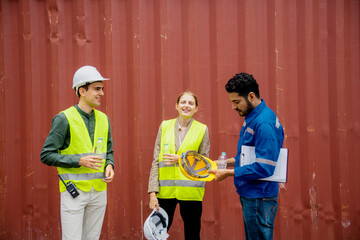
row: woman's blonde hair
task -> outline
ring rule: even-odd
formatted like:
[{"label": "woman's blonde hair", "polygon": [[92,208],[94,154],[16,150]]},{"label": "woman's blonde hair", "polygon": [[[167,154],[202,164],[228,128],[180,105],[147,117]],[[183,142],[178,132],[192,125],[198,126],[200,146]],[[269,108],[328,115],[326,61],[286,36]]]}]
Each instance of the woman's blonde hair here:
[{"label": "woman's blonde hair", "polygon": [[193,96],[195,100],[195,104],[197,108],[198,106],[198,100],[197,96],[192,92],[190,91],[185,91],[183,92],[178,96],[177,100],[177,104],[179,104],[181,97],[186,94],[189,95]]}]

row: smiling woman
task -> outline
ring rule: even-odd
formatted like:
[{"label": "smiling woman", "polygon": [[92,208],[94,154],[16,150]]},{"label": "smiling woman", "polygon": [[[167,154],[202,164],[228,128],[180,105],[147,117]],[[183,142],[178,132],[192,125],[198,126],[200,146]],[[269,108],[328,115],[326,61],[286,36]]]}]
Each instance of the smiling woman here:
[{"label": "smiling woman", "polygon": [[198,110],[198,103],[196,95],[191,92],[184,92],[179,96],[176,104],[176,108],[178,112],[181,119],[180,124],[181,127],[187,127],[188,123],[188,121]]},{"label": "smiling woman", "polygon": [[[149,208],[153,209],[155,208],[159,209],[159,204],[166,211],[169,217],[168,230],[170,229],[177,204],[179,203],[181,216],[184,222],[185,239],[200,239],[202,204],[205,188],[205,181],[191,181],[182,174],[178,164],[179,157],[184,151],[193,150],[208,158],[210,144],[207,126],[193,119],[194,114],[198,111],[198,100],[196,95],[188,90],[180,94],[177,100],[175,108],[178,112],[179,116],[175,119],[163,121],[158,131],[154,150],[152,166],[150,174],[148,192],[150,196]],[[168,146],[170,153],[164,153],[164,145]]]}]

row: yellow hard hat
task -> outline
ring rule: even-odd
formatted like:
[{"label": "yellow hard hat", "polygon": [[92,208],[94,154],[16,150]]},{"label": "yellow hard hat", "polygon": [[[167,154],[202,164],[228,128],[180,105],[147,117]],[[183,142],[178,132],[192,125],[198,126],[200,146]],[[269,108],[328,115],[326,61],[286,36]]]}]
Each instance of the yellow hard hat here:
[{"label": "yellow hard hat", "polygon": [[211,181],[215,178],[215,174],[209,173],[210,168],[212,170],[216,170],[217,168],[217,164],[211,160],[203,156],[197,152],[193,150],[189,150],[187,151],[182,153],[179,159],[179,167],[184,176],[192,180],[199,181]]}]

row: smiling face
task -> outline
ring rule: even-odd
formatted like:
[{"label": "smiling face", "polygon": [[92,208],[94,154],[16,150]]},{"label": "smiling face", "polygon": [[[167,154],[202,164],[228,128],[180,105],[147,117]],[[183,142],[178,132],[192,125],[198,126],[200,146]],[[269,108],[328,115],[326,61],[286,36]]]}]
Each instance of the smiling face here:
[{"label": "smiling face", "polygon": [[87,90],[84,88],[80,88],[79,91],[81,97],[81,101],[87,105],[87,106],[92,108],[100,106],[101,102],[101,98],[104,94],[103,89],[104,89],[103,84],[103,82],[94,82],[89,85]]},{"label": "smiling face", "polygon": [[176,110],[178,111],[180,118],[181,116],[184,120],[185,119],[192,117],[198,110],[198,108],[195,97],[193,95],[186,93],[184,93],[179,99],[178,103],[176,105]]},{"label": "smiling face", "polygon": [[250,101],[254,96],[250,95],[252,94],[250,92],[247,98],[240,96],[239,95],[237,92],[231,92],[229,93],[228,94],[230,102],[231,100],[232,105],[232,109],[233,109],[238,112],[239,115],[243,117],[245,117],[249,115],[255,107]]}]

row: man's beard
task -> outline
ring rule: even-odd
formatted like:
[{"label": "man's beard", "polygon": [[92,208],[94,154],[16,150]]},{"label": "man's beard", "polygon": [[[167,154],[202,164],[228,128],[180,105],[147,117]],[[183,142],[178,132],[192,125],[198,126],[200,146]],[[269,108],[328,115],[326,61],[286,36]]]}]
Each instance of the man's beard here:
[{"label": "man's beard", "polygon": [[245,98],[247,105],[247,106],[246,110],[239,112],[241,111],[237,110],[238,114],[243,117],[245,117],[249,115],[254,109],[253,105],[250,102],[247,98]]}]

